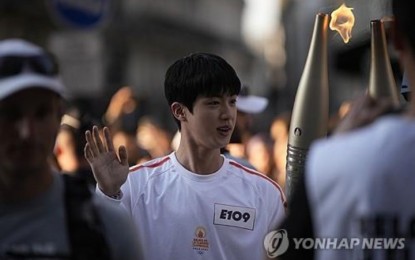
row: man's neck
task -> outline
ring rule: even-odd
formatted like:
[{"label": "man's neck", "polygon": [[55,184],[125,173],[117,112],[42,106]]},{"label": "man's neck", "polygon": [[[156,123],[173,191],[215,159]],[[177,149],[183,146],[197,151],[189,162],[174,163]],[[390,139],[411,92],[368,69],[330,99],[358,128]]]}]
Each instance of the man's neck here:
[{"label": "man's neck", "polygon": [[204,175],[210,174],[215,172],[219,170],[223,163],[223,158],[220,154],[220,149],[212,150],[198,149],[194,149],[190,150],[187,146],[180,145],[176,153],[176,157],[180,164],[190,171],[197,174]]}]

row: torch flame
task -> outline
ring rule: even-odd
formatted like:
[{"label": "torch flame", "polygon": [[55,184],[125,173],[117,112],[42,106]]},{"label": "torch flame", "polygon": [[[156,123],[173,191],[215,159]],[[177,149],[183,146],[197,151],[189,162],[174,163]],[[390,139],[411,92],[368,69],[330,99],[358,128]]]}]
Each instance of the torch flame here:
[{"label": "torch flame", "polygon": [[341,36],[344,42],[344,43],[348,43],[351,37],[351,32],[355,22],[355,18],[353,13],[352,12],[353,8],[349,8],[344,4],[343,3],[340,7],[331,13],[330,29],[332,30],[336,30]]}]

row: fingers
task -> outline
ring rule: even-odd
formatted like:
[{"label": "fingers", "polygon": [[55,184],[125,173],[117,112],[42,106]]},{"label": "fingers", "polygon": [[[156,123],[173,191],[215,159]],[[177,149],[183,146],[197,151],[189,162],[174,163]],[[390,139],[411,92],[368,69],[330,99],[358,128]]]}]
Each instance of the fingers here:
[{"label": "fingers", "polygon": [[88,162],[88,163],[92,164],[93,159],[94,157],[90,147],[88,143],[87,143],[84,148],[84,156]]},{"label": "fingers", "polygon": [[361,118],[362,116],[362,121],[365,122],[369,123],[373,121],[380,116],[384,114],[394,110],[395,109],[394,104],[392,100],[388,98],[378,98],[376,99],[372,99],[371,103],[366,106],[362,108],[362,113]]},{"label": "fingers", "polygon": [[107,150],[108,151],[115,151],[111,136],[110,132],[108,127],[104,127],[103,131],[104,133],[104,137]]},{"label": "fingers", "polygon": [[89,150],[90,150],[93,156],[95,156],[99,154],[99,151],[92,136],[92,134],[90,130],[87,130],[85,134],[86,139],[87,143],[88,147],[89,145]]},{"label": "fingers", "polygon": [[357,116],[361,114],[362,110],[363,110],[366,108],[373,106],[373,105],[375,102],[375,101],[372,97],[367,94],[360,96],[353,102],[352,101],[351,109],[349,114],[350,114],[353,116],[357,115]]},{"label": "fingers", "polygon": [[118,152],[120,161],[122,165],[128,166],[128,156],[125,146],[121,145],[119,148]]},{"label": "fingers", "polygon": [[105,152],[104,146],[101,139],[99,132],[99,130],[97,126],[94,126],[93,129],[93,139],[95,143],[97,148],[100,153]]},{"label": "fingers", "polygon": [[88,147],[88,150],[91,152],[92,158],[97,156],[101,153],[105,152],[107,150],[105,149],[100,136],[98,127],[96,126],[94,126],[91,133],[90,129],[85,132],[85,135]]},{"label": "fingers", "polygon": [[386,113],[395,109],[393,101],[389,98],[373,98],[367,94],[356,99],[353,103],[350,111],[345,117],[339,124],[335,131],[335,133],[347,132],[356,128],[364,126],[369,124],[376,120],[380,116]]},{"label": "fingers", "polygon": [[396,107],[394,103],[391,99],[387,98],[382,98],[378,99],[376,103],[377,103],[375,108],[373,110],[373,114],[374,112],[376,116],[387,113],[391,111],[394,111],[398,109],[398,107]]}]

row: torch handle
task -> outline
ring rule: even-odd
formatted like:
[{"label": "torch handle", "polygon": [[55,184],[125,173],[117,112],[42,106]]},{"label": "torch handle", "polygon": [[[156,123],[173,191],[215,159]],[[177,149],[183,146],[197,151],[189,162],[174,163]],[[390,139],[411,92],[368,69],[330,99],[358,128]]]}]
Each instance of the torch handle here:
[{"label": "torch handle", "polygon": [[286,180],[286,196],[289,201],[291,197],[295,186],[302,174],[304,174],[305,168],[305,162],[308,150],[309,149],[304,149],[292,146],[289,143],[287,147]]}]

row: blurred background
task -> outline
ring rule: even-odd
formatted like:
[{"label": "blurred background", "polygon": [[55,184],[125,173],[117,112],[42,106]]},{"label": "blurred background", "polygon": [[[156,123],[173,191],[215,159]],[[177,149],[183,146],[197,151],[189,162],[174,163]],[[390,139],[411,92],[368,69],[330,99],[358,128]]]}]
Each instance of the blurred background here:
[{"label": "blurred background", "polygon": [[[48,48],[57,56],[62,68],[64,81],[69,88],[72,100],[97,116],[103,116],[112,96],[121,87],[130,86],[142,113],[154,116],[166,128],[174,132],[175,126],[164,100],[163,91],[164,74],[168,66],[177,59],[192,52],[211,52],[221,55],[235,68],[243,83],[250,87],[251,94],[267,97],[270,101],[266,110],[255,118],[254,129],[260,131],[269,128],[272,119],[281,112],[291,109],[308,50],[315,16],[319,12],[331,13],[343,3],[354,8],[356,22],[351,41],[347,44],[343,43],[340,36],[333,32],[329,31],[329,50],[330,108],[332,113],[336,112],[343,101],[350,99],[366,87],[369,74],[370,20],[382,18],[390,14],[389,0],[360,1],[356,0],[341,1],[327,0],[114,0],[0,0],[0,38],[19,37],[28,39]],[[393,68],[398,70],[391,49]]]}]

